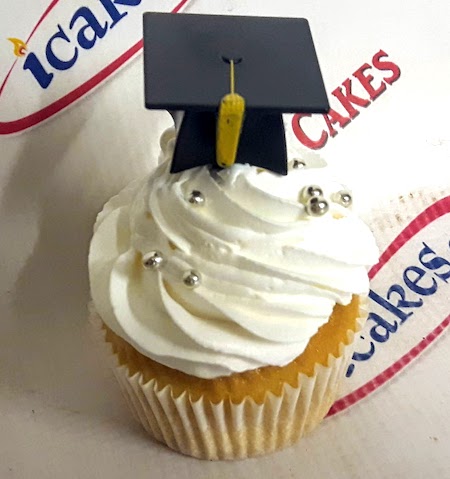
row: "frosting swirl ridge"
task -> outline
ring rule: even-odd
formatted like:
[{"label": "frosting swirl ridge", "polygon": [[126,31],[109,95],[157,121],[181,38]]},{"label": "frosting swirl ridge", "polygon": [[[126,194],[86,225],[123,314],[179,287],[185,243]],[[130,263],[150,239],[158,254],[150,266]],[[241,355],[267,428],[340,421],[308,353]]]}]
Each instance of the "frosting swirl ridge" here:
[{"label": "frosting swirl ridge", "polygon": [[[326,198],[332,198],[343,186],[330,178],[327,167],[293,169],[284,177],[246,165],[236,165],[224,171],[201,167],[174,174],[169,173],[168,157],[148,179],[134,183],[108,202],[96,221],[89,259],[92,298],[99,314],[109,327],[143,354],[165,365],[202,378],[212,378],[269,365],[283,366],[302,353],[309,340],[328,319],[335,303],[348,304],[353,294],[365,294],[369,290],[367,267],[377,262],[378,251],[370,230],[351,210],[330,199],[328,212],[319,218],[307,214],[301,193],[305,186],[319,184]],[[158,252],[164,260],[159,268],[144,268],[143,259],[151,252]],[[183,279],[190,270],[198,273],[200,284],[194,288],[187,287]],[[204,201],[200,204],[188,201],[193,192],[200,192]]]}]

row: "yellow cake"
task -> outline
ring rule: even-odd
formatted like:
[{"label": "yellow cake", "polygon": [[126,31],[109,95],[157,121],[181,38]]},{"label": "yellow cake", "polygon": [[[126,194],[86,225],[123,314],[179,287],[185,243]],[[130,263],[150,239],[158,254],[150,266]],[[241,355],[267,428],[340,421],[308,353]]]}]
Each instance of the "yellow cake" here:
[{"label": "yellow cake", "polygon": [[142,376],[143,383],[147,383],[152,380],[156,380],[158,389],[162,389],[168,385],[171,389],[175,398],[186,392],[194,402],[201,398],[212,403],[218,403],[224,400],[238,404],[248,397],[254,400],[258,404],[263,404],[268,392],[281,397],[285,384],[297,389],[300,373],[309,377],[314,377],[316,364],[327,367],[329,363],[329,355],[338,358],[342,353],[341,346],[346,346],[351,342],[352,334],[359,329],[360,310],[358,297],[354,297],[348,306],[336,305],[328,322],[321,326],[318,331],[311,339],[302,353],[291,362],[284,366],[268,366],[260,368],[213,379],[207,379],[199,378],[165,366],[140,353],[123,339],[102,323],[105,333],[105,341],[111,344],[120,366],[125,366],[128,370],[128,374],[132,376],[137,373]]}]

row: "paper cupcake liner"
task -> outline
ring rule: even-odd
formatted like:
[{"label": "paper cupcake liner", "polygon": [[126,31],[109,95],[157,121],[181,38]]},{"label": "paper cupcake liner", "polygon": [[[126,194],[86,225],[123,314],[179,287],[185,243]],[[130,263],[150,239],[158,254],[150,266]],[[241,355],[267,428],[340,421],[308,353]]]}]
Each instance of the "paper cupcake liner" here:
[{"label": "paper cupcake liner", "polygon": [[329,356],[327,367],[316,363],[315,374],[310,378],[300,372],[296,389],[286,383],[280,397],[268,392],[263,403],[258,405],[250,396],[238,404],[225,400],[215,404],[203,398],[193,402],[187,393],[175,398],[169,385],[159,390],[155,378],[145,383],[142,374],[138,372],[130,376],[127,366],[119,365],[118,357],[113,351],[112,345],[105,341],[105,330],[101,319],[92,308],[90,317],[93,327],[97,344],[101,345],[119,383],[125,398],[134,416],[151,436],[175,450],[184,454],[207,460],[242,459],[272,452],[289,446],[316,427],[327,413],[337,397],[340,381],[344,377],[347,366],[353,352],[353,340],[356,332],[362,328],[365,319],[358,320],[358,330],[348,332],[349,345],[340,344],[340,357]]}]

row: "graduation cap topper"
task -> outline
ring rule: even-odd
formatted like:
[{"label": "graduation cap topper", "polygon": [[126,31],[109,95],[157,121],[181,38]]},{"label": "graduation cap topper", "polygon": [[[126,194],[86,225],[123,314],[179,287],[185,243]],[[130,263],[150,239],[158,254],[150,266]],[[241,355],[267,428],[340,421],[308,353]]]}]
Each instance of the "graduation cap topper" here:
[{"label": "graduation cap topper", "polygon": [[327,98],[308,23],[306,19],[180,14],[144,13],[144,54],[145,100],[147,109],[167,109],[176,118],[180,118],[175,112],[184,111],[178,133],[171,168],[172,173],[207,164],[227,167],[236,162],[252,164],[282,174],[287,174],[287,155],[282,113],[326,113],[329,109]]}]

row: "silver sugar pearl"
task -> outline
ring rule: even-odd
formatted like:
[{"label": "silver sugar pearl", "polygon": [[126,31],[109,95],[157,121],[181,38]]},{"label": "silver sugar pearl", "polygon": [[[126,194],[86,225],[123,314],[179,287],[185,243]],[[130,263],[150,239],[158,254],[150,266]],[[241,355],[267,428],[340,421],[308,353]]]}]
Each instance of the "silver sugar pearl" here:
[{"label": "silver sugar pearl", "polygon": [[142,261],[143,265],[146,269],[155,270],[159,269],[163,264],[165,261],[164,257],[163,257],[161,252],[157,251],[153,251],[144,255]]},{"label": "silver sugar pearl", "polygon": [[322,216],[327,213],[329,209],[329,205],[327,201],[323,197],[319,196],[312,196],[307,202],[305,206],[306,212],[311,216],[318,217]]},{"label": "silver sugar pearl", "polygon": [[296,169],[301,169],[306,167],[306,162],[300,159],[294,159],[292,165],[293,168]]},{"label": "silver sugar pearl", "polygon": [[185,272],[183,276],[183,282],[187,287],[192,289],[197,287],[200,285],[201,281],[201,277],[199,273],[193,270],[192,270]]},{"label": "silver sugar pearl", "polygon": [[300,194],[300,200],[304,203],[306,203],[310,198],[323,196],[323,191],[320,186],[316,185],[310,185],[303,188]]},{"label": "silver sugar pearl", "polygon": [[199,191],[197,190],[193,190],[190,194],[188,199],[189,203],[194,204],[192,205],[200,206],[204,204],[205,202],[205,198],[203,194]]},{"label": "silver sugar pearl", "polygon": [[333,201],[334,201],[347,208],[351,206],[353,201],[353,200],[352,196],[350,192],[346,190],[341,190],[333,195]]}]

